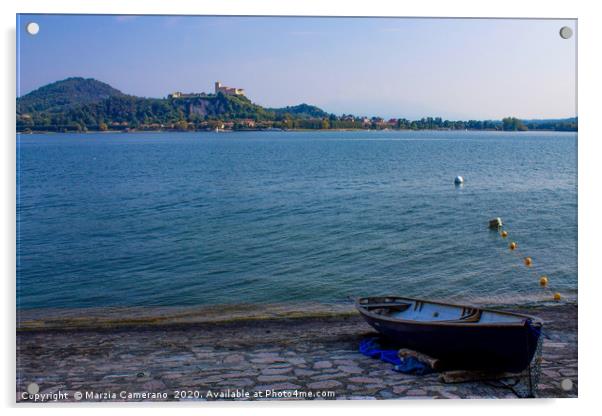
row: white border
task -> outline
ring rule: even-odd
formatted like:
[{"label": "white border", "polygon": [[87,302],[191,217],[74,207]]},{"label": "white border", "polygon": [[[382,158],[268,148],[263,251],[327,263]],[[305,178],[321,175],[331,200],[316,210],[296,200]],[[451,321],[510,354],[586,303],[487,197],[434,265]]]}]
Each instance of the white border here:
[{"label": "white border", "polygon": [[[600,344],[600,326],[596,305],[602,295],[600,265],[594,260],[599,251],[602,228],[599,183],[602,134],[598,103],[602,96],[599,79],[602,69],[599,50],[602,22],[594,1],[538,1],[510,0],[495,2],[468,0],[432,0],[388,2],[379,0],[364,1],[262,0],[199,1],[183,0],[105,0],[101,2],[58,0],[50,2],[42,0],[22,0],[18,3],[2,2],[3,50],[2,80],[4,85],[0,111],[4,134],[1,140],[2,237],[1,241],[4,322],[4,339],[2,343],[2,404],[15,412],[14,312],[15,298],[15,141],[14,137],[15,109],[15,13],[176,14],[275,15],[390,16],[579,18],[579,34],[579,250],[579,399],[551,400],[460,401],[412,402],[381,401],[320,403],[295,402],[202,404],[193,405],[185,404],[98,405],[89,407],[44,406],[36,408],[47,414],[79,414],[83,411],[99,414],[109,412],[119,415],[139,411],[149,414],[163,415],[167,407],[179,413],[216,413],[237,414],[242,411],[265,414],[295,414],[337,412],[357,414],[369,412],[443,412],[447,415],[505,415],[517,412],[556,414],[576,414],[593,409],[599,384],[600,360],[596,352]],[[27,413],[35,411],[36,407],[20,406]]]}]

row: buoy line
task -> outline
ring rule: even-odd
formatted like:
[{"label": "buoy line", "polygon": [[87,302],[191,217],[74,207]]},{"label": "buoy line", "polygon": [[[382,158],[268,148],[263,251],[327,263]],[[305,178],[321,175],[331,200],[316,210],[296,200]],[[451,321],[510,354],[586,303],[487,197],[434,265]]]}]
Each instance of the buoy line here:
[{"label": "buoy line", "polygon": [[[508,250],[520,259],[524,266],[528,268],[537,279],[538,277],[538,282],[542,289],[555,301],[559,301],[563,298],[559,292],[553,292],[549,286],[549,276],[541,271],[539,265],[535,264],[532,257],[525,255],[519,248],[518,242],[512,240],[508,245]],[[508,231],[503,229],[501,225],[500,225],[497,230],[498,235],[503,239],[507,239],[510,235]],[[493,220],[490,223],[490,229],[492,224]],[[502,224],[498,217],[499,223]]]}]

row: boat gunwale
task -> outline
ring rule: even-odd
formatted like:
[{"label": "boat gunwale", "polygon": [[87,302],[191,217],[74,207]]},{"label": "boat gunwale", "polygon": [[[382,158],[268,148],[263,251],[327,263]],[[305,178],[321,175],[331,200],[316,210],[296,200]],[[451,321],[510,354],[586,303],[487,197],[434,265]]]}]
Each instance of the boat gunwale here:
[{"label": "boat gunwale", "polygon": [[[412,298],[408,297],[392,296],[372,296],[370,297],[359,297],[355,299],[355,307],[361,314],[376,320],[381,320],[396,323],[402,323],[412,325],[437,326],[447,327],[486,328],[491,327],[495,328],[506,327],[521,327],[525,325],[528,320],[543,327],[544,321],[540,318],[526,314],[501,311],[469,305],[463,305]],[[487,323],[483,323],[448,321],[422,321],[393,318],[374,313],[367,310],[364,306],[359,302],[364,299],[377,299],[379,298],[386,298],[398,300],[407,300],[417,302],[424,302],[439,305],[463,308],[469,307],[477,309],[483,312],[487,312],[524,318],[519,322]]]}]

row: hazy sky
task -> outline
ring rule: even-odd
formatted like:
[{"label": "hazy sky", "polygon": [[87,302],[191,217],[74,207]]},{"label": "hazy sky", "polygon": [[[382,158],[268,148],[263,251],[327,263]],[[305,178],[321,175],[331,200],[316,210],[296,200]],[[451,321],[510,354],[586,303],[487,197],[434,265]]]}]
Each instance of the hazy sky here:
[{"label": "hazy sky", "polygon": [[[577,27],[574,20],[499,20],[371,18],[306,18],[153,16],[20,15],[17,20],[18,40],[18,95],[25,94],[45,84],[72,76],[90,77],[106,82],[125,93],[151,97],[163,97],[173,91],[195,92],[212,91],[214,81],[245,89],[248,97],[258,104],[271,107],[310,103],[331,112],[413,118],[433,116],[456,119],[497,119],[510,115],[525,118],[575,117],[576,35],[566,41],[558,35],[561,26]],[[30,20],[39,23],[41,31],[35,36],[28,35],[24,28]]]}]

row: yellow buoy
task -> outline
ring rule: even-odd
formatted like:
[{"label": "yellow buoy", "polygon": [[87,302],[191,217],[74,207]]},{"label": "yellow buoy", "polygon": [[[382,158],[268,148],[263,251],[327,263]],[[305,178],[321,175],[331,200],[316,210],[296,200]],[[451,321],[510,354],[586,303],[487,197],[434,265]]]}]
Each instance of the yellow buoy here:
[{"label": "yellow buoy", "polygon": [[501,233],[501,237],[504,238],[506,238],[508,236],[508,232],[506,231],[502,231]]},{"label": "yellow buoy", "polygon": [[530,267],[532,264],[532,259],[529,257],[525,257],[524,260],[524,264],[528,267]]},{"label": "yellow buoy", "polygon": [[548,283],[548,279],[547,276],[541,276],[541,277],[539,281],[540,286],[545,287],[546,287]]},{"label": "yellow buoy", "polygon": [[555,301],[559,301],[561,300],[561,296],[560,293],[555,293],[554,295],[554,299]]},{"label": "yellow buoy", "polygon": [[515,250],[517,247],[517,243],[515,242],[511,242],[509,246],[510,251],[511,250]]}]

